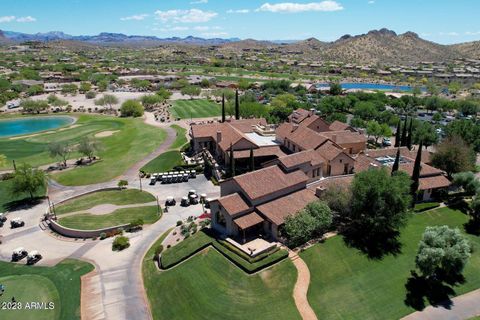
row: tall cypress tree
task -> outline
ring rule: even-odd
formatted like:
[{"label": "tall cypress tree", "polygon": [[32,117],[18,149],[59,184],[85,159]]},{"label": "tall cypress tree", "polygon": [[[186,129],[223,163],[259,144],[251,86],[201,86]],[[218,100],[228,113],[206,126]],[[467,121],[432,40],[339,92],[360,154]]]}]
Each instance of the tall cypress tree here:
[{"label": "tall cypress tree", "polygon": [[229,157],[230,163],[230,176],[233,177],[235,176],[235,164],[234,153],[232,144],[230,144],[230,153]]},{"label": "tall cypress tree", "polygon": [[407,138],[407,117],[406,117],[404,122],[402,134],[400,147],[401,146],[406,146]]},{"label": "tall cypress tree", "polygon": [[250,171],[254,171],[255,169],[254,159],[254,155],[253,148],[250,148]]},{"label": "tall cypress tree", "polygon": [[412,176],[412,182],[413,180],[411,187],[412,201],[413,199],[412,205],[415,203],[416,199],[416,195],[419,185],[419,181],[421,169],[421,161],[422,153],[423,141],[420,141],[419,147],[415,161]]},{"label": "tall cypress tree", "polygon": [[239,120],[240,119],[239,110],[239,97],[238,90],[236,90],[235,101],[235,116],[236,120]]},{"label": "tall cypress tree", "polygon": [[401,120],[399,120],[397,126],[395,138],[395,143],[394,147],[400,147],[401,137]]},{"label": "tall cypress tree", "polygon": [[222,99],[222,123],[225,122],[226,118],[225,113],[225,95],[223,92]]},{"label": "tall cypress tree", "polygon": [[395,161],[392,167],[392,171],[391,173],[392,175],[399,170],[400,153],[400,148],[397,148],[397,151]]},{"label": "tall cypress tree", "polygon": [[410,151],[412,148],[412,139],[413,123],[413,119],[411,119],[410,122],[409,130],[407,139],[406,144],[406,145]]}]

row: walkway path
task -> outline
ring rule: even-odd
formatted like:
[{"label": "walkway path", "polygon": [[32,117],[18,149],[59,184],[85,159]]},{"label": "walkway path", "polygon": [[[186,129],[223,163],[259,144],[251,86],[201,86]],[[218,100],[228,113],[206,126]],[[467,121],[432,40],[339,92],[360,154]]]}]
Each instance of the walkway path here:
[{"label": "walkway path", "polygon": [[316,315],[310,305],[307,298],[307,294],[310,282],[310,273],[308,267],[298,254],[290,250],[289,251],[289,257],[296,268],[298,275],[297,280],[294,287],[293,296],[295,303],[300,314],[303,320],[317,320]]},{"label": "walkway path", "polygon": [[415,312],[401,319],[404,320],[465,320],[480,315],[480,289],[479,289],[457,297],[452,299],[453,303],[449,309],[440,306],[436,307],[429,306],[422,311]]}]

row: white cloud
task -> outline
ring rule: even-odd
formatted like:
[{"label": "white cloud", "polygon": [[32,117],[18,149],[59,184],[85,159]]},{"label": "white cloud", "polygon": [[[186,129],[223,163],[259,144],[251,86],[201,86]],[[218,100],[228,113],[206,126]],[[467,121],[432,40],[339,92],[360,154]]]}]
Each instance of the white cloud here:
[{"label": "white cloud", "polygon": [[155,11],[156,19],[158,19],[165,23],[165,22],[184,23],[201,23],[209,21],[218,15],[218,13],[210,11],[205,11],[197,9],[191,9],[189,10],[173,10],[163,11],[159,10]]},{"label": "white cloud", "polygon": [[223,29],[219,26],[197,26],[193,27],[193,30],[200,31],[217,30],[221,30]]},{"label": "white cloud", "polygon": [[268,3],[263,4],[260,8],[256,9],[256,11],[264,11],[278,13],[296,13],[310,11],[336,11],[343,10],[343,6],[339,3],[335,1],[326,0],[321,2],[301,3],[293,3],[289,2],[272,4]]},{"label": "white cloud", "polygon": [[191,4],[204,4],[208,3],[208,0],[196,0],[198,1],[193,1],[189,3]]},{"label": "white cloud", "polygon": [[22,22],[20,23],[29,22],[35,22],[36,20],[37,19],[31,16],[26,16],[24,17],[20,17],[15,20],[18,22]]},{"label": "white cloud", "polygon": [[226,13],[230,14],[234,13],[245,14],[250,12],[250,10],[248,9],[243,9],[233,10],[231,9],[226,11],[228,12]]},{"label": "white cloud", "polygon": [[473,36],[480,35],[480,31],[473,32],[469,31],[465,32],[466,36],[467,35]]},{"label": "white cloud", "polygon": [[459,36],[459,33],[455,32],[440,32],[439,35],[444,36]]},{"label": "white cloud", "polygon": [[186,26],[173,26],[175,27],[169,26],[165,26],[167,27],[159,28],[155,27],[150,30],[156,31],[167,32],[177,32],[186,31],[190,30],[190,28]]},{"label": "white cloud", "polygon": [[0,19],[0,23],[10,22],[15,20],[15,16],[1,16]]},{"label": "white cloud", "polygon": [[120,18],[120,20],[125,21],[134,20],[138,21],[143,20],[147,17],[148,17],[148,14],[136,14],[138,15],[134,15]]},{"label": "white cloud", "polygon": [[210,38],[223,37],[228,36],[228,33],[226,32],[203,32],[205,33],[201,33],[201,36]]},{"label": "white cloud", "polygon": [[375,0],[372,0],[368,1],[368,4],[374,4],[375,2]]}]

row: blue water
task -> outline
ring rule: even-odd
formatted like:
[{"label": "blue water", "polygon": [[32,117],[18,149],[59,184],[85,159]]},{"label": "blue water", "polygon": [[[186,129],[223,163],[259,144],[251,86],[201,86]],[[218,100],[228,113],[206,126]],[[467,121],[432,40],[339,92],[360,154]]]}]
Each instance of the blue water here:
[{"label": "blue water", "polygon": [[[390,91],[400,91],[407,92],[412,90],[412,86],[406,86],[386,84],[368,83],[342,83],[341,86],[344,90],[351,89],[373,90]],[[317,88],[329,87],[329,83],[322,83],[317,85]],[[421,89],[424,90],[424,88]]]},{"label": "blue water", "polygon": [[54,116],[52,117],[37,117],[21,118],[4,120],[0,120],[0,138],[5,137],[13,137],[11,136],[30,134],[53,129],[68,125],[74,122],[73,118],[65,116]]}]

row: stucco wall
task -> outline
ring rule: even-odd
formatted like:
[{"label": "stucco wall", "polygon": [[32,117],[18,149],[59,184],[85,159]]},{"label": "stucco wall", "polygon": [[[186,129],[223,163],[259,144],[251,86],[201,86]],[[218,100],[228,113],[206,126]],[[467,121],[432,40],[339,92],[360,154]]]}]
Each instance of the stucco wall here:
[{"label": "stucco wall", "polygon": [[112,227],[94,230],[80,230],[68,228],[62,226],[55,221],[50,219],[50,228],[54,231],[66,237],[77,238],[88,238],[99,237],[101,233],[107,233],[116,230],[120,228],[125,228],[129,226],[129,224],[120,225]]}]

